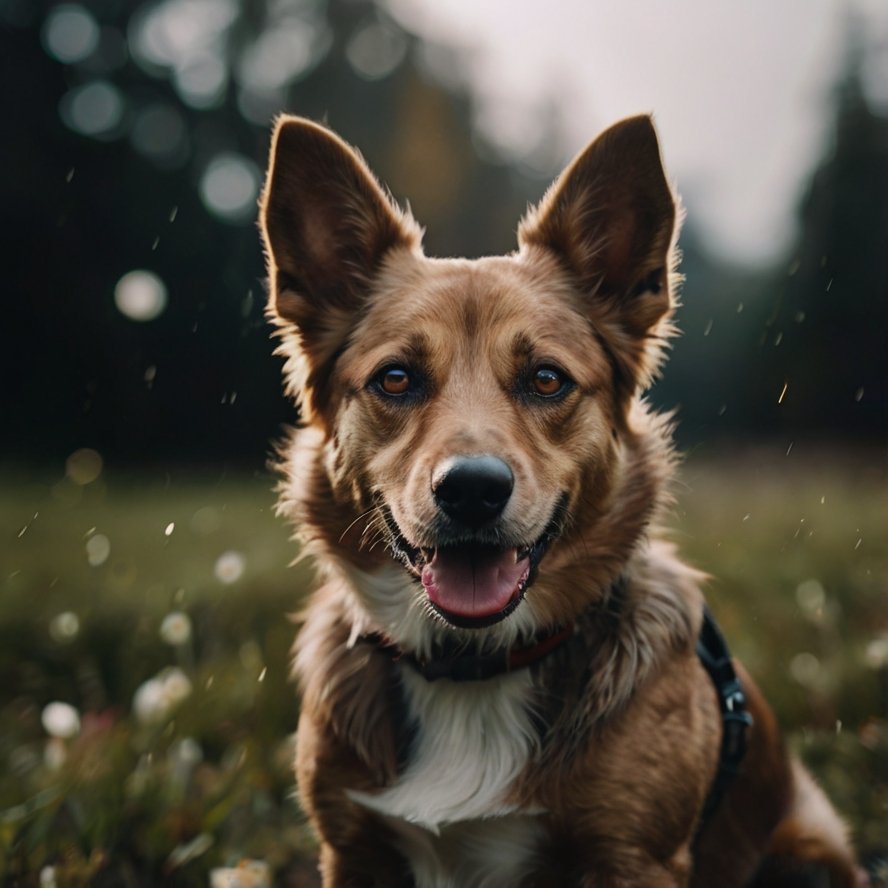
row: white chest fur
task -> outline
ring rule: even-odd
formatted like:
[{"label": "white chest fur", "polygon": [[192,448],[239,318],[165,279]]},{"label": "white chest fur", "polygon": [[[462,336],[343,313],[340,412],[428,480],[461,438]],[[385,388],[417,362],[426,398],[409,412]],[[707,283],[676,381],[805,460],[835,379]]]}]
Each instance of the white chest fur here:
[{"label": "white chest fur", "polygon": [[494,886],[514,884],[533,853],[540,830],[532,811],[519,811],[508,798],[514,782],[527,765],[537,741],[529,713],[531,686],[528,670],[478,682],[427,681],[405,664],[403,678],[408,708],[418,727],[411,760],[396,784],[381,793],[349,793],[354,800],[396,821],[408,821],[398,830],[419,886]]}]

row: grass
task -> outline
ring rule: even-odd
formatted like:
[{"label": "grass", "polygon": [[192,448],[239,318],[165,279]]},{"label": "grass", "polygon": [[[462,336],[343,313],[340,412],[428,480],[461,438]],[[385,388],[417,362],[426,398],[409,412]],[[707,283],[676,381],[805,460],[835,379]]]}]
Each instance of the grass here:
[{"label": "grass", "polygon": [[[307,885],[313,877],[313,843],[292,792],[291,756],[298,704],[286,673],[293,628],[289,619],[311,583],[307,568],[286,566],[295,552],[284,523],[274,516],[270,478],[118,477],[107,473],[89,484],[7,472],[0,504],[0,818],[0,866],[7,884],[38,884],[41,872],[58,885],[208,885],[210,870],[250,857],[268,863],[277,884]],[[789,457],[771,450],[718,459],[697,455],[683,469],[671,534],[690,560],[713,574],[708,596],[735,651],[762,683],[796,746],[853,824],[861,847],[884,851],[888,806],[888,558],[886,466],[877,454],[803,456],[798,450]],[[44,707],[56,700],[71,704],[55,725]],[[65,739],[66,734],[73,713],[80,730]]]}]

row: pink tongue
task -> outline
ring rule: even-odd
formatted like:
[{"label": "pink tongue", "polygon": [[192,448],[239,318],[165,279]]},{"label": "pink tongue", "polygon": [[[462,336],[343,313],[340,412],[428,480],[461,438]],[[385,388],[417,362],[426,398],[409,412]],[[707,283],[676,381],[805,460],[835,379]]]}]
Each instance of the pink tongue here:
[{"label": "pink tongue", "polygon": [[421,580],[431,602],[446,611],[458,616],[477,618],[494,615],[505,609],[517,592],[519,584],[530,567],[527,557],[516,563],[516,548],[503,550],[490,547],[468,546],[440,549],[423,569]]}]

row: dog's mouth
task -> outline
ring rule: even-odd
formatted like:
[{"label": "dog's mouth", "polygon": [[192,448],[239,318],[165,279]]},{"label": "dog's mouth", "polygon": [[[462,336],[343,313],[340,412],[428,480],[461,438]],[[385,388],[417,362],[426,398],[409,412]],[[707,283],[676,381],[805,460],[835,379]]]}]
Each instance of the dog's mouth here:
[{"label": "dog's mouth", "polygon": [[386,521],[392,534],[391,552],[421,583],[432,609],[450,624],[463,628],[482,628],[502,621],[516,609],[536,577],[539,565],[552,542],[560,532],[564,501],[564,496],[554,508],[553,517],[540,537],[530,545],[500,546],[484,542],[468,541],[428,548],[413,546],[404,536],[386,509]]}]

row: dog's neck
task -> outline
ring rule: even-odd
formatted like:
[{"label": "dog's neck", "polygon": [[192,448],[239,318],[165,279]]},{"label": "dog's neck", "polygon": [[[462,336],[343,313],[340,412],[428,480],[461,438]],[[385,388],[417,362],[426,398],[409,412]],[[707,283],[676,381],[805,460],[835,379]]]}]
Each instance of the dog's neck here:
[{"label": "dog's neck", "polygon": [[467,650],[464,643],[438,643],[430,657],[420,657],[410,651],[406,651],[380,633],[370,633],[359,637],[358,642],[373,645],[390,656],[393,660],[406,662],[428,681],[446,678],[456,682],[485,680],[509,672],[528,667],[546,657],[574,635],[575,628],[572,622],[565,626],[552,629],[539,634],[530,645],[518,645],[510,647],[501,647],[485,652]]}]

